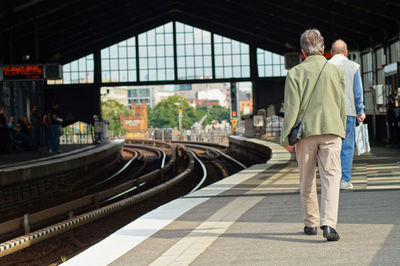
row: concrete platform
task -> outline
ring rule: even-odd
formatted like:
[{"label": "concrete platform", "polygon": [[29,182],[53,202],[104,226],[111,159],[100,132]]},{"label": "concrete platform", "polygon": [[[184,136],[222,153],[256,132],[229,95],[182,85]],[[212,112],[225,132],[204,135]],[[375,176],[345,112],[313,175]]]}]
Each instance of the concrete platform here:
[{"label": "concrete platform", "polygon": [[252,141],[269,146],[272,150],[272,158],[265,164],[258,164],[198,191],[169,203],[139,218],[99,243],[67,261],[62,265],[306,265],[400,265],[400,153],[382,148],[372,149],[372,153],[356,157],[354,163],[355,187],[354,191],[341,191],[338,229],[341,238],[339,242],[326,242],[320,230],[316,236],[304,236],[298,185],[298,175],[297,164],[293,159],[293,154],[289,154],[277,143],[259,140]]},{"label": "concrete platform", "polygon": [[5,158],[0,165],[0,186],[4,187],[11,185],[53,176],[55,178],[60,174],[65,174],[67,172],[77,172],[84,173],[85,169],[89,169],[101,166],[102,162],[112,162],[118,159],[124,140],[114,140],[103,144],[81,145],[64,145],[60,148],[64,151],[59,154],[50,154],[46,153],[34,154],[32,152],[22,151],[4,155],[3,154],[1,159]]},{"label": "concrete platform", "polygon": [[[49,158],[57,155],[56,154],[48,153],[46,147],[40,147],[39,153],[35,153],[31,151],[17,150],[13,150],[6,154],[0,154],[0,168],[4,168],[10,165],[20,164],[24,164],[27,162],[44,158]],[[71,144],[67,145],[60,145],[61,155],[72,151],[79,150],[86,147],[94,147],[94,145],[86,144]]]}]

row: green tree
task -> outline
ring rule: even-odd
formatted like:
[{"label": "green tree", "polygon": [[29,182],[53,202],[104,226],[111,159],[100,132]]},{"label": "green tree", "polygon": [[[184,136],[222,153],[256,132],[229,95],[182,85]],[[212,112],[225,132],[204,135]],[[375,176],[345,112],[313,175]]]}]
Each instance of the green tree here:
[{"label": "green tree", "polygon": [[211,124],[213,120],[223,121],[224,120],[229,121],[230,117],[230,113],[229,109],[219,105],[214,105],[210,107],[206,106],[202,106],[198,107],[196,111],[196,115],[197,121],[201,119],[205,114],[207,114],[207,118],[205,119],[204,124]]},{"label": "green tree", "polygon": [[183,128],[191,128],[193,124],[197,121],[201,120],[202,117],[207,114],[207,116],[202,125],[211,124],[213,120],[224,121],[222,120],[230,121],[230,113],[229,109],[219,105],[207,106],[199,106],[196,111],[190,105],[189,101],[185,98],[181,96],[173,95],[162,101],[157,104],[153,110],[149,107],[148,110],[148,116],[149,126],[153,128],[179,128],[179,102],[183,110],[183,116],[182,120]]},{"label": "green tree", "polygon": [[230,112],[229,108],[224,107],[219,105],[213,105],[211,109],[210,108],[210,113],[213,118],[213,120],[215,120],[224,121],[222,120],[230,121]]},{"label": "green tree", "polygon": [[152,125],[151,127],[151,121],[153,117],[154,113],[153,115],[153,111],[150,106],[151,105],[147,105],[147,113],[148,125],[151,129]]},{"label": "green tree", "polygon": [[179,103],[183,111],[183,115],[182,120],[183,128],[190,128],[196,120],[195,110],[190,105],[189,101],[185,98],[177,95],[173,95],[168,97],[167,99],[161,101],[156,105],[152,111],[148,113],[148,119],[150,127],[157,128],[179,128]]},{"label": "green tree", "polygon": [[196,121],[200,121],[203,117],[205,115],[207,115],[206,119],[204,120],[203,125],[210,124],[211,124],[212,120],[212,117],[210,116],[209,109],[211,107],[205,106],[198,106],[195,112],[196,117]]},{"label": "green tree", "polygon": [[106,102],[102,102],[102,114],[103,118],[108,120],[110,121],[109,130],[113,132],[116,135],[122,135],[126,133],[126,130],[122,128],[122,125],[120,119],[120,115],[124,116],[131,115],[131,110],[127,107],[119,103],[115,100],[107,100]]}]

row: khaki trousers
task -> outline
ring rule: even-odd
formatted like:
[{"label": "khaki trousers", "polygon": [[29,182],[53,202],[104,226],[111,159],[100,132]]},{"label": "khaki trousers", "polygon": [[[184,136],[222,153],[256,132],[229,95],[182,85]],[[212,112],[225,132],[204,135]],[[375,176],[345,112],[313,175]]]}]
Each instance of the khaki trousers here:
[{"label": "khaki trousers", "polygon": [[[341,167],[340,156],[342,141],[337,135],[320,135],[308,137],[299,141],[296,145],[296,156],[299,168],[300,182],[300,190],[301,196],[303,217],[305,226],[312,227],[327,225],[333,228],[336,228],[338,213],[341,173]],[[321,215],[319,210],[316,183],[316,164],[317,160],[320,175],[321,185]]]}]

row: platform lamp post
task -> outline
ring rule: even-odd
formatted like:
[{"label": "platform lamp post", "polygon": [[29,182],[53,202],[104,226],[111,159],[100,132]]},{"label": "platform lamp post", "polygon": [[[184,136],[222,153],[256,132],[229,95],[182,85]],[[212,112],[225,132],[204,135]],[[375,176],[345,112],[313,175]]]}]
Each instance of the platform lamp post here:
[{"label": "platform lamp post", "polygon": [[183,138],[182,125],[183,111],[181,105],[181,103],[179,102],[175,103],[174,104],[178,106],[179,106],[178,121],[179,119],[179,139],[182,140]]}]

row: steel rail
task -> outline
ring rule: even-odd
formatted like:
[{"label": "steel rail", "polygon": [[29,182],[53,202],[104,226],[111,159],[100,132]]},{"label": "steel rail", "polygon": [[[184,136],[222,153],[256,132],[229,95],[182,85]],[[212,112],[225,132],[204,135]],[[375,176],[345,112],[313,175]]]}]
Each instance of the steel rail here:
[{"label": "steel rail", "polygon": [[[135,147],[146,147],[146,149],[154,149],[158,151],[162,154],[161,167],[162,169],[165,165],[165,164],[167,156],[165,151],[164,150],[157,147],[151,147],[141,146],[134,144],[127,144],[132,146]],[[128,147],[130,147],[129,145]]]},{"label": "steel rail", "polygon": [[203,171],[203,176],[200,181],[189,193],[193,193],[194,192],[203,185],[203,184],[207,178],[207,170],[204,164],[197,156],[193,151],[190,151],[190,152],[200,165]]},{"label": "steel rail", "polygon": [[179,143],[181,144],[190,147],[190,146],[197,147],[206,148],[215,152],[230,160],[234,162],[244,169],[248,168],[243,164],[234,158],[215,148],[206,146],[204,145],[188,143]]},{"label": "steel rail", "polygon": [[187,144],[200,145],[206,146],[208,147],[221,148],[225,149],[229,148],[229,145],[224,144],[220,143],[207,142],[193,141],[172,141],[172,143],[177,143],[185,145]]},{"label": "steel rail", "polygon": [[152,140],[138,139],[125,139],[126,144],[127,142],[132,143],[149,144],[149,145],[165,147],[170,149],[173,145],[169,144],[171,143],[156,140]]},{"label": "steel rail", "polygon": [[166,153],[164,150],[157,148],[163,155],[162,161],[161,162],[161,166],[159,167],[163,168],[165,164],[166,158],[167,158]]},{"label": "steel rail", "polygon": [[122,173],[136,160],[139,155],[139,153],[135,151],[133,151],[134,156],[120,169],[116,172],[110,176],[105,179],[102,180],[91,186],[87,188],[89,190],[108,182],[109,181],[113,179]]}]

